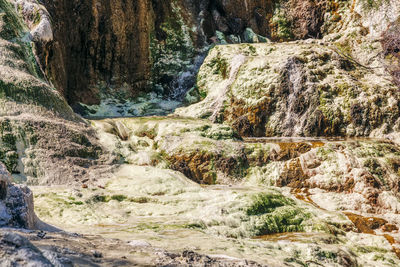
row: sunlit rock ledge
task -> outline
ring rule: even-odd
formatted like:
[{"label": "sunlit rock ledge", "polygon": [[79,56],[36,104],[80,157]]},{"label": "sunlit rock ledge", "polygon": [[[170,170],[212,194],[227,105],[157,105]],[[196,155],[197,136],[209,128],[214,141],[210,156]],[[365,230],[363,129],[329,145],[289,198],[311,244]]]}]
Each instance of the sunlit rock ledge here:
[{"label": "sunlit rock ledge", "polygon": [[197,78],[197,89],[188,93],[199,96],[200,102],[177,110],[174,114],[202,118],[208,118],[215,122],[225,122],[230,124],[243,136],[367,136],[380,137],[399,131],[400,124],[399,115],[399,103],[400,93],[397,86],[392,84],[390,74],[383,74],[382,70],[365,67],[355,59],[347,57],[340,52],[341,43],[307,42],[298,41],[290,43],[276,44],[250,44],[217,46],[212,49],[201,68]]}]

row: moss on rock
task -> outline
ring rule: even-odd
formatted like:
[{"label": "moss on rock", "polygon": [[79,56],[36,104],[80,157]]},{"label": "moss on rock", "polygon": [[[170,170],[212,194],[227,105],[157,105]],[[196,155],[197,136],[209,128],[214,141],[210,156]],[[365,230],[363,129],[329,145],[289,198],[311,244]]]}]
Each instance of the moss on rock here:
[{"label": "moss on rock", "polygon": [[[333,49],[313,43],[285,43],[283,44],[252,44],[255,50],[251,55],[247,53],[247,45],[228,45],[215,47],[210,52],[199,72],[197,84],[198,90],[207,94],[199,103],[177,110],[176,114],[201,118],[209,118],[214,119],[213,114],[219,114],[219,121],[229,123],[243,136],[367,136],[385,127],[387,132],[393,132],[400,114],[392,110],[397,110],[400,97],[398,88],[387,77],[353,62],[346,64],[347,58]],[[224,77],[221,70],[239,68],[234,77]],[[242,55],[246,60],[239,62],[235,55]],[[227,67],[217,62],[229,62]]]}]

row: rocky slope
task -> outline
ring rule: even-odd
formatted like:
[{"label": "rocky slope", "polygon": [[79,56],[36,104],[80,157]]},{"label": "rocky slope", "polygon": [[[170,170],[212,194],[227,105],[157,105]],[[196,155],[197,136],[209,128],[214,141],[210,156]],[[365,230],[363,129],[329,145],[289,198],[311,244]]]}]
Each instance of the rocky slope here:
[{"label": "rocky slope", "polygon": [[87,169],[94,165],[101,165],[101,162],[112,161],[112,156],[102,154],[102,148],[97,142],[93,131],[86,122],[73,112],[64,99],[45,79],[35,59],[30,38],[31,33],[20,17],[16,13],[14,7],[10,2],[2,0],[0,4],[0,49],[1,53],[0,60],[0,160],[6,165],[8,170],[20,180],[35,184],[48,182],[49,183],[71,182],[75,179],[84,179],[85,174],[89,176]]},{"label": "rocky slope", "polygon": [[[143,265],[270,266],[400,266],[400,250],[399,215],[400,144],[399,37],[399,4],[395,1],[318,1],[310,0],[268,1],[177,0],[171,1],[66,1],[0,0],[0,159],[1,164],[0,195],[0,226],[12,227],[0,232],[0,264],[39,264],[46,266],[102,265]],[[33,212],[32,193],[27,187],[10,184],[11,180],[31,185],[39,218],[61,229],[79,233],[50,232],[51,228],[38,220]],[[107,117],[89,121],[76,114],[70,106],[89,117]],[[144,116],[140,118],[106,118],[116,116]],[[149,117],[157,113],[170,116]],[[23,230],[14,227],[38,229]]]}]

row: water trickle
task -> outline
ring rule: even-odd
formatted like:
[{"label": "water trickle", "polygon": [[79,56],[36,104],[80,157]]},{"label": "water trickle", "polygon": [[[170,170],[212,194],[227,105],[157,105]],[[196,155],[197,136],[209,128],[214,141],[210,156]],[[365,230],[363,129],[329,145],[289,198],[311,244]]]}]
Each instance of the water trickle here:
[{"label": "water trickle", "polygon": [[216,122],[219,114],[223,106],[228,91],[236,79],[237,73],[239,72],[240,68],[246,61],[246,56],[239,54],[232,58],[230,66],[231,68],[229,76],[229,79],[224,81],[224,85],[222,90],[220,90],[219,94],[211,105],[213,112],[210,118],[211,121]]},{"label": "water trickle", "polygon": [[285,135],[291,136],[293,133],[297,133],[301,131],[299,128],[302,128],[298,125],[302,125],[304,123],[298,124],[298,121],[304,121],[307,117],[301,117],[296,110],[298,107],[298,99],[303,89],[303,70],[301,65],[297,62],[293,60],[289,60],[287,64],[288,71],[288,75],[289,93],[286,105],[289,112],[287,113],[283,123],[290,129]]},{"label": "water trickle", "polygon": [[[204,61],[205,58],[207,54],[203,52],[198,55],[194,60],[193,64],[187,69],[181,72],[179,76],[175,79],[174,84],[174,90],[170,93],[168,97],[172,100],[182,101],[186,93],[195,85],[196,81],[196,77],[199,70]],[[208,52],[208,48],[204,50]]]}]

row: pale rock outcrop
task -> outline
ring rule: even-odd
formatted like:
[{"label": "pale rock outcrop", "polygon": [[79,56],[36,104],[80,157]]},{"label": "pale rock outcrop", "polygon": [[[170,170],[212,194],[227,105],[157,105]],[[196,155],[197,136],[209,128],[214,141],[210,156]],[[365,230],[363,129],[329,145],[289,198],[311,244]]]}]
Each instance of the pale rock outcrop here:
[{"label": "pale rock outcrop", "polygon": [[397,131],[399,119],[399,105],[400,93],[397,86],[391,82],[390,74],[364,66],[353,59],[343,54],[333,45],[328,45],[314,40],[277,44],[251,44],[216,46],[209,53],[197,76],[197,86],[201,102],[179,109],[174,114],[199,118],[208,118],[215,122],[225,122],[230,124],[243,136],[370,136],[378,137],[377,133],[389,134]]},{"label": "pale rock outcrop", "polygon": [[0,227],[8,226],[9,227],[25,228],[32,229],[37,227],[37,218],[34,212],[33,199],[33,195],[29,188],[23,185],[14,185],[10,183],[11,177],[6,168],[5,165],[0,162],[0,193],[2,194],[0,198]]},{"label": "pale rock outcrop", "polygon": [[374,1],[356,0],[354,6],[354,11],[361,15],[361,22],[363,26],[369,29],[369,35],[374,38],[381,38],[382,33],[388,28],[390,24],[397,21],[400,17],[400,2],[391,0],[392,1]]},{"label": "pale rock outcrop", "polygon": [[51,21],[50,17],[45,7],[34,0],[16,0],[15,5],[16,9],[21,13],[26,24],[30,30],[30,34],[33,41],[36,42],[45,43],[49,42],[53,40],[53,33]]},{"label": "pale rock outcrop", "polygon": [[[40,250],[36,247],[26,238],[16,233],[12,232],[6,232],[0,231],[0,266],[34,266],[49,267],[54,266],[43,254]],[[61,264],[56,266],[62,266]]]},{"label": "pale rock outcrop", "polygon": [[[78,178],[87,179],[83,176],[94,173],[87,170],[91,167],[98,164],[97,158],[103,149],[97,144],[93,146],[91,144],[97,143],[94,131],[90,127],[81,117],[74,113],[61,94],[49,83],[45,81],[43,74],[38,66],[34,56],[32,45],[29,41],[28,23],[32,18],[26,22],[17,12],[19,6],[5,0],[0,0],[0,161],[6,165],[8,171],[19,176],[21,181],[33,184],[42,183],[50,183],[79,182]],[[33,5],[31,10],[36,10],[38,15],[42,13],[34,8],[43,8]],[[112,158],[108,155],[103,159],[107,161]],[[25,2],[28,7],[32,2]],[[45,16],[39,16],[42,20]],[[36,43],[36,49],[40,48]],[[94,148],[88,150],[88,146]],[[23,8],[19,11],[23,12]],[[95,177],[99,177],[96,173]]]}]

